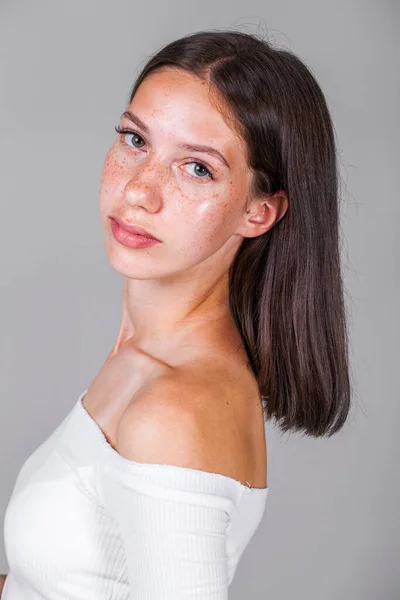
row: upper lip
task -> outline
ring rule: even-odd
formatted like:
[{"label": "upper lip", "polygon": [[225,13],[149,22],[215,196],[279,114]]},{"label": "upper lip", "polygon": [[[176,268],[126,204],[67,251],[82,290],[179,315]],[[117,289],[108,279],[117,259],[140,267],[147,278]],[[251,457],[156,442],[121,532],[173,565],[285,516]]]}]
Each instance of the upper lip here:
[{"label": "upper lip", "polygon": [[120,218],[116,216],[112,216],[111,218],[117,222],[122,228],[131,233],[140,235],[154,239],[158,241],[162,241],[157,238],[151,233],[147,231],[143,228],[139,226],[135,225],[130,225],[125,222]]}]

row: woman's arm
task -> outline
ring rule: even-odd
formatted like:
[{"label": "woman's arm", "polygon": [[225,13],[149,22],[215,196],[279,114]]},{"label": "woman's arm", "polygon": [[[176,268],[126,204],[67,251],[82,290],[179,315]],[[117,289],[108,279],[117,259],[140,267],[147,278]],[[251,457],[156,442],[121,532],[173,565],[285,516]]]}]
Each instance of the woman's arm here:
[{"label": "woman's arm", "polygon": [[0,600],[1,600],[2,591],[4,586],[7,575],[0,574]]}]

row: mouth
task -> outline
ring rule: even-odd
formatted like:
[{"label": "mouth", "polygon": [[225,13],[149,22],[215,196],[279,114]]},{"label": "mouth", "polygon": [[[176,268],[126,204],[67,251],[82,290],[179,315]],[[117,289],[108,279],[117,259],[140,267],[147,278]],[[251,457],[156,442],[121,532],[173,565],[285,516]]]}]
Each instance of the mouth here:
[{"label": "mouth", "polygon": [[[130,232],[119,225],[116,219],[110,219],[111,229],[113,235],[116,241],[120,244],[127,247],[132,248],[139,249],[148,248],[161,243],[160,241],[153,237],[148,237],[144,235]],[[141,228],[139,229],[142,231],[146,231]]]},{"label": "mouth", "polygon": [[143,228],[137,225],[131,225],[122,220],[120,217],[115,216],[111,216],[110,219],[114,221],[125,231],[132,234],[139,235],[152,240],[161,241],[152,234]]}]

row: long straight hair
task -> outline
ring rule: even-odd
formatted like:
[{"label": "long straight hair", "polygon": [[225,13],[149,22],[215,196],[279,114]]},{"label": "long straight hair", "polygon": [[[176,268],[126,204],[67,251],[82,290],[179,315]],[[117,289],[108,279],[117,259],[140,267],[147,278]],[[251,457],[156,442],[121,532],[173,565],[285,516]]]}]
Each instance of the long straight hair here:
[{"label": "long straight hair", "polygon": [[186,36],[170,43],[150,57],[138,76],[130,92],[129,104],[142,81],[151,73],[166,67],[181,69],[209,82],[210,88],[218,92],[234,121],[234,126],[246,142],[248,163],[253,173],[252,192],[259,195],[286,190],[289,202],[287,212],[273,227],[258,237],[243,239],[229,270],[229,297],[230,309],[244,343],[251,368],[258,383],[265,419],[274,419],[281,431],[297,431],[313,437],[331,436],[342,428],[348,416],[351,396],[348,357],[348,339],[339,250],[339,227],[338,168],[333,125],[323,92],[309,68],[289,50],[276,49],[268,42],[254,35],[233,30],[207,30]]}]

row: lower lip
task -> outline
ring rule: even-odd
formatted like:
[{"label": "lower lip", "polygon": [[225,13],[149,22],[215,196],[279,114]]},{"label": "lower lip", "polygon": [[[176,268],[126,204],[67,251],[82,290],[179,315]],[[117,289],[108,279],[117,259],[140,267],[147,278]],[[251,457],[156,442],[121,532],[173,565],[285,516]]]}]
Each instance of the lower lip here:
[{"label": "lower lip", "polygon": [[126,246],[133,248],[143,248],[152,246],[161,242],[153,238],[149,238],[141,235],[135,234],[128,232],[121,227],[115,220],[111,219],[111,228],[114,236],[117,241]]}]

